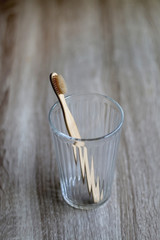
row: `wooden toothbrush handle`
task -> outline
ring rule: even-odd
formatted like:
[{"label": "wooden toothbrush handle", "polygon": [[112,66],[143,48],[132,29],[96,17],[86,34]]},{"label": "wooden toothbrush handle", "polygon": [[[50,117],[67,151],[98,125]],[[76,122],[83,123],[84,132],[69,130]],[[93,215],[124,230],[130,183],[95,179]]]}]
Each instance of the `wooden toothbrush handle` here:
[{"label": "wooden toothbrush handle", "polygon": [[78,128],[74,119],[68,107],[63,94],[60,94],[59,97],[60,101],[61,101],[64,117],[67,129],[70,136],[76,138],[81,139],[81,138]]},{"label": "wooden toothbrush handle", "polygon": [[[78,151],[80,160],[80,164],[82,176],[83,180],[85,178],[85,174],[86,172],[87,184],[89,193],[93,192],[92,193],[94,202],[99,202],[103,197],[103,189],[100,195],[99,182],[99,176],[97,179],[97,184],[95,183],[94,166],[93,162],[93,158],[92,156],[91,169],[90,171],[89,165],[87,148],[84,142],[79,142],[77,141],[73,146],[75,162],[77,163],[77,152],[76,150],[78,146]],[[59,97],[61,103],[65,121],[66,125],[69,135],[75,138],[81,139],[81,137],[78,128],[72,115],[68,107],[63,94],[60,94]],[[83,152],[82,150],[83,148]]]}]

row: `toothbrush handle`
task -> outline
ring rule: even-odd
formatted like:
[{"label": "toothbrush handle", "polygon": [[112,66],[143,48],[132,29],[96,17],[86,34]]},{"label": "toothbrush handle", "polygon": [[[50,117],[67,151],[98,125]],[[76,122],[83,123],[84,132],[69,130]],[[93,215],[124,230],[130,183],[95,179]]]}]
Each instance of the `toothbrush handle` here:
[{"label": "toothbrush handle", "polygon": [[68,107],[63,94],[60,94],[59,97],[62,107],[64,116],[64,118],[68,132],[70,136],[76,138],[81,139],[81,138],[78,128],[72,115]]}]

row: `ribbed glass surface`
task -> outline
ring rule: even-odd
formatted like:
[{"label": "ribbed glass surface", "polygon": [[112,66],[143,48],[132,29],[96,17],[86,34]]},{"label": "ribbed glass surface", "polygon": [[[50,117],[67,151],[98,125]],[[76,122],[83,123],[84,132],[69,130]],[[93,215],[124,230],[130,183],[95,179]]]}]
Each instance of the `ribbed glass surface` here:
[{"label": "ribbed glass surface", "polygon": [[[79,208],[86,209],[92,208],[101,204],[109,198],[113,179],[118,147],[123,119],[123,111],[117,103],[111,99],[98,94],[90,94],[86,95],[73,95],[66,98],[67,104],[74,118],[79,130],[84,145],[87,149],[88,162],[90,171],[91,171],[91,161],[93,160],[95,185],[98,184],[101,197],[97,202],[94,201],[93,194],[88,192],[87,175],[85,168],[85,176],[83,180],[80,159],[80,149],[84,154],[84,147],[76,147],[77,153],[77,163],[76,163],[73,150],[73,146],[76,142],[75,139],[69,137],[66,128],[61,108],[59,103],[54,105],[51,110],[49,115],[51,130],[52,128],[54,144],[56,152],[57,162],[59,169],[62,194],[67,203],[68,203],[72,206]],[[99,177],[99,184],[96,182]],[[82,142],[79,139],[78,142]]]}]

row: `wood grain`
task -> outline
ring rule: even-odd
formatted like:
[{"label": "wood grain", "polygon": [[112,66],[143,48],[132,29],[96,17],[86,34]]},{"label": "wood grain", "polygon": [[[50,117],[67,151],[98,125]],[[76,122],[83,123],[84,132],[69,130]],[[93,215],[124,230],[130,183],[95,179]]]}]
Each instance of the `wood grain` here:
[{"label": "wood grain", "polygon": [[[160,97],[160,4],[158,0],[147,1],[137,0],[91,0],[78,2],[72,0],[68,1],[58,0],[28,0],[23,1],[15,0],[0,0],[0,149],[0,239],[6,240],[77,239],[105,239],[159,239],[160,233],[160,143]],[[55,149],[53,145],[47,117],[49,109],[56,99],[49,84],[48,75],[53,71],[60,73],[65,77],[69,91],[68,93],[85,92],[99,92],[110,96],[117,100],[124,108],[125,118],[113,187],[111,197],[108,202],[100,208],[90,211],[81,211],[73,209],[64,203],[61,196],[57,168],[55,161]]]}]

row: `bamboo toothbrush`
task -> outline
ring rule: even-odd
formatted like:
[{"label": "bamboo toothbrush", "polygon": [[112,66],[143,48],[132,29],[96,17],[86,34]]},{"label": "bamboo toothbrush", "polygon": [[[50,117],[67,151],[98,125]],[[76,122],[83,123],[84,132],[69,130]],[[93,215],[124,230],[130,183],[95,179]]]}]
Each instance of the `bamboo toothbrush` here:
[{"label": "bamboo toothbrush", "polygon": [[[57,96],[62,108],[63,113],[66,126],[69,135],[75,138],[81,139],[81,137],[78,129],[74,119],[69,109],[65,100],[64,95],[65,94],[67,90],[65,82],[62,76],[57,74],[58,73],[51,73],[50,76],[50,81],[54,91]],[[94,202],[98,202],[103,199],[103,189],[100,195],[99,182],[99,176],[97,179],[97,184],[95,183],[94,172],[93,158],[92,157],[91,170],[89,168],[88,158],[87,149],[83,141],[83,143],[76,142],[75,145],[73,143],[74,156],[77,164],[77,160],[76,147],[78,147],[79,153],[81,170],[83,179],[84,181],[85,175],[86,172],[88,190],[90,194],[92,191]],[[84,152],[82,155],[82,147]]]},{"label": "bamboo toothbrush", "polygon": [[58,98],[61,105],[64,117],[65,122],[69,135],[75,138],[81,138],[76,124],[74,119],[69,109],[65,100],[64,95],[66,93],[67,89],[65,82],[62,76],[57,74],[58,73],[51,73],[50,76],[50,81],[53,88]]}]

